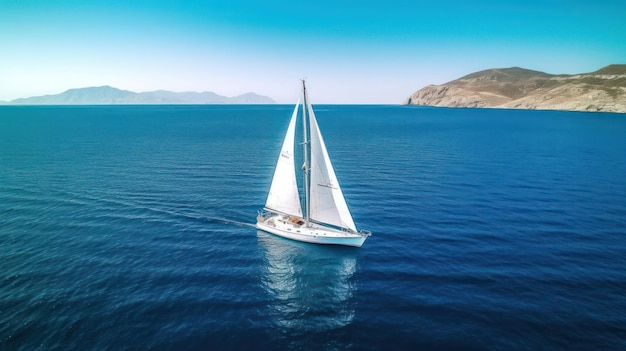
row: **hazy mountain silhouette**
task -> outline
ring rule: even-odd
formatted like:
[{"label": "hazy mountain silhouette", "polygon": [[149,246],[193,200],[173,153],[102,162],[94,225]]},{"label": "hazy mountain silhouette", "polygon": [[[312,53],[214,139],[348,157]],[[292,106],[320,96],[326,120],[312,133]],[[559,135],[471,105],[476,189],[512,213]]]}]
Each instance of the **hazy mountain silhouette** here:
[{"label": "hazy mountain silhouette", "polygon": [[21,98],[6,102],[7,104],[24,105],[79,105],[102,104],[272,104],[276,102],[271,98],[253,93],[248,93],[232,97],[222,96],[212,92],[175,92],[163,90],[136,93],[128,90],[123,90],[108,86],[102,86],[100,87],[89,87],[85,88],[71,89],[59,94]]}]

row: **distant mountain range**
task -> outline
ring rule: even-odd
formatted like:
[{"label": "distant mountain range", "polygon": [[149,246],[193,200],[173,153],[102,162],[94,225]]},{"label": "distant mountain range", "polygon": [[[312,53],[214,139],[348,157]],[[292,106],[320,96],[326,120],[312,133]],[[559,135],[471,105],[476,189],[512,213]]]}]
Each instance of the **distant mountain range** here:
[{"label": "distant mountain range", "polygon": [[212,92],[175,92],[163,90],[136,93],[128,90],[123,90],[107,86],[71,89],[59,94],[22,98],[17,99],[4,103],[12,105],[82,105],[115,104],[272,104],[276,102],[270,98],[253,93],[249,93],[233,97],[222,96]]},{"label": "distant mountain range", "polygon": [[456,107],[485,107],[531,109],[616,112],[626,112],[626,64],[611,65],[594,72],[574,75],[554,75],[517,67],[497,69],[490,69],[474,73],[441,85],[429,85],[413,93],[404,101],[405,105]]}]

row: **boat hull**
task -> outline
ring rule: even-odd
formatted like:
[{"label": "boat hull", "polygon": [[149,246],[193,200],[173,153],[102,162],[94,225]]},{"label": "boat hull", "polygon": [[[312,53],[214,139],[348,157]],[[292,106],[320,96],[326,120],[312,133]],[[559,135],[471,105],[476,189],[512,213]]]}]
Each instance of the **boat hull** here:
[{"label": "boat hull", "polygon": [[352,233],[342,231],[317,225],[311,227],[307,227],[300,225],[290,223],[287,219],[282,216],[273,216],[268,218],[259,218],[256,227],[259,229],[278,236],[298,241],[326,245],[339,245],[357,247],[361,247],[370,234]]}]

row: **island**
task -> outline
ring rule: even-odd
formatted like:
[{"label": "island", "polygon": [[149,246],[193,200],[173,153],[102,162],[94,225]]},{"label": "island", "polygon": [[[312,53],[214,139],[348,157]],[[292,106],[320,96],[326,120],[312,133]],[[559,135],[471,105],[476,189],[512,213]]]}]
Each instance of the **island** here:
[{"label": "island", "polygon": [[90,105],[113,104],[272,104],[276,103],[273,99],[254,93],[248,93],[232,97],[223,96],[212,92],[176,92],[161,90],[139,93],[120,89],[109,86],[100,86],[74,89],[70,89],[60,94],[30,97],[17,99],[4,103],[11,105]]},{"label": "island", "polygon": [[489,69],[473,73],[441,85],[429,85],[413,93],[404,101],[404,105],[468,108],[501,108],[605,112],[626,112],[626,64],[614,64],[590,73],[570,75],[555,75],[517,67]]}]

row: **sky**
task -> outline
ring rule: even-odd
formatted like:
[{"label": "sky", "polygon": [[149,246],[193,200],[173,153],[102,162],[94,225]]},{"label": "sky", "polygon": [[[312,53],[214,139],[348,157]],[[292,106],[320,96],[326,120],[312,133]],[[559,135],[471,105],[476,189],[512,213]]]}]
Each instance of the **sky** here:
[{"label": "sky", "polygon": [[0,100],[9,101],[16,98],[60,93],[68,89],[104,85],[137,92],[162,89],[176,91],[209,91],[228,96],[252,92],[268,96],[280,103],[291,104],[298,99],[300,78],[306,78],[311,102],[333,104],[399,104],[410,94],[428,84],[442,84],[478,70],[516,66],[556,74],[572,74],[590,72],[614,63],[626,63],[626,0],[538,0],[515,1],[447,0],[432,1],[368,0],[263,1],[247,0],[184,1],[162,0],[0,0]]}]

